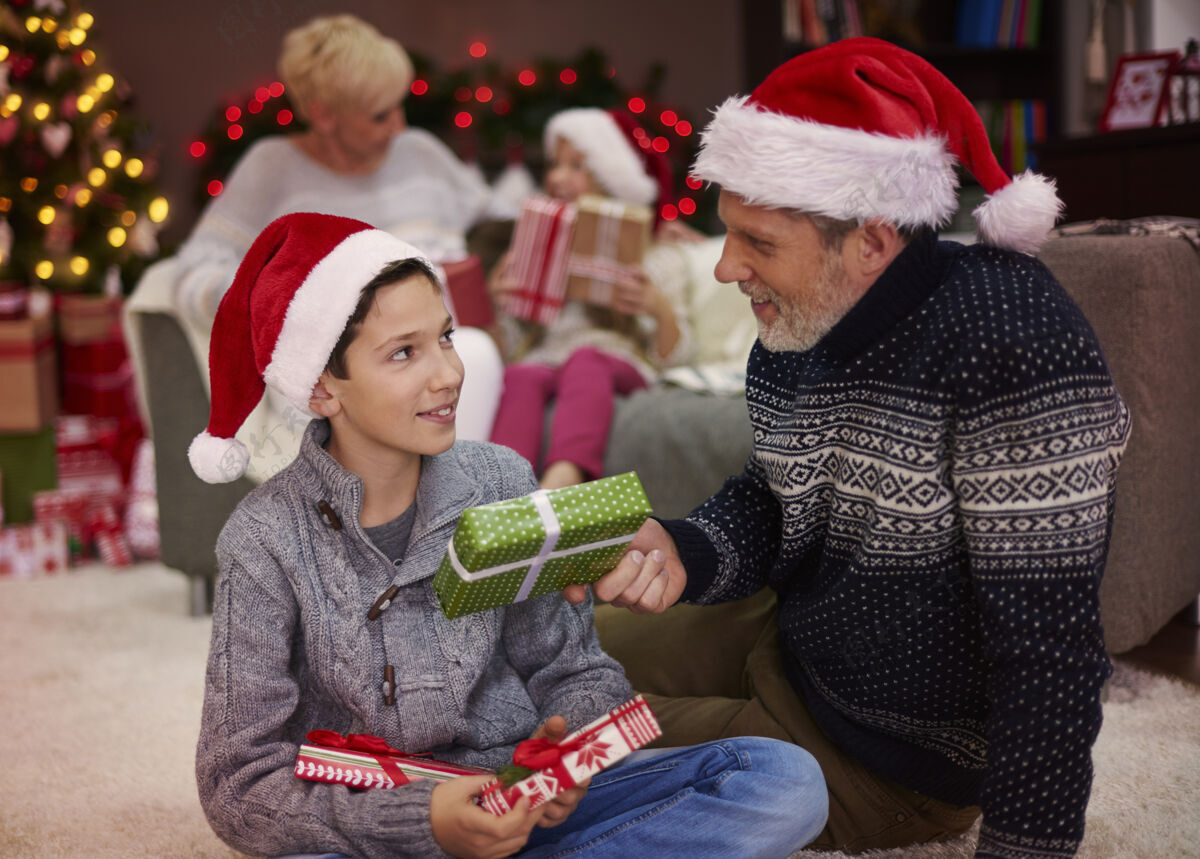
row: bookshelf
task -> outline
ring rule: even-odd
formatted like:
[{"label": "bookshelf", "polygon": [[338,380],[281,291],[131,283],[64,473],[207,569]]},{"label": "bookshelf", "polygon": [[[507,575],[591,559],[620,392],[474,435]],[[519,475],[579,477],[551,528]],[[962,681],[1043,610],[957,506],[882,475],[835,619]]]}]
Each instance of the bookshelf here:
[{"label": "bookshelf", "polygon": [[[888,39],[927,59],[973,101],[1041,100],[1046,108],[1046,140],[1053,140],[1062,135],[1063,75],[1059,66],[1062,23],[1062,3],[1052,0],[1032,5],[1041,12],[1038,47],[987,48],[962,46],[954,40],[960,0],[925,0],[921,2],[892,2],[860,0],[857,4],[864,35]],[[742,0],[743,30],[744,84],[748,92],[780,63],[813,47],[785,36],[785,3],[795,0]]]}]

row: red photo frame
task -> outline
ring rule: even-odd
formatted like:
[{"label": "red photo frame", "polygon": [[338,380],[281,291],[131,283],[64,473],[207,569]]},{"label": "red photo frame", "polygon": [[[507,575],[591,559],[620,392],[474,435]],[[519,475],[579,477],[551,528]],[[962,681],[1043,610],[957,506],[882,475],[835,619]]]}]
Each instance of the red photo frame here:
[{"label": "red photo frame", "polygon": [[1110,86],[1106,106],[1098,126],[1101,132],[1150,127],[1159,124],[1167,102],[1171,69],[1180,56],[1177,50],[1139,54],[1127,54],[1119,57]]}]

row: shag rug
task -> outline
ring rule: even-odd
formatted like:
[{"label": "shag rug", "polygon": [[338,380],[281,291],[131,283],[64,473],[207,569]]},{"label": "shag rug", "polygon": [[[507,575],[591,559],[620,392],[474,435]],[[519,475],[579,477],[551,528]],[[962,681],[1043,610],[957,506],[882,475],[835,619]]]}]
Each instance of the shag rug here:
[{"label": "shag rug", "polygon": [[[187,616],[185,577],[156,564],[144,564],[118,572],[95,565],[52,577],[0,583],[0,857],[162,856],[237,857],[211,833],[199,807],[192,770],[211,620]],[[1096,774],[1081,857],[1200,857],[1200,687],[1146,673],[1118,661],[1094,755]],[[955,859],[972,856],[975,837],[970,833],[950,842],[867,854],[877,859]]]}]

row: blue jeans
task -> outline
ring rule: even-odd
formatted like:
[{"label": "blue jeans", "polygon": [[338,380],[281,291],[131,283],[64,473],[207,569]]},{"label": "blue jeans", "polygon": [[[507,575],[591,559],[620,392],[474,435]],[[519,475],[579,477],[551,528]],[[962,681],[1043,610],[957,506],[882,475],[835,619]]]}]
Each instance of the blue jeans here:
[{"label": "blue jeans", "polygon": [[757,737],[736,737],[644,756],[637,755],[593,777],[584,800],[560,826],[545,828],[535,827],[520,857],[564,857],[584,854],[591,857],[674,856],[761,859],[785,857],[812,841],[824,827],[828,810],[827,788],[817,763],[808,752],[790,743]]}]

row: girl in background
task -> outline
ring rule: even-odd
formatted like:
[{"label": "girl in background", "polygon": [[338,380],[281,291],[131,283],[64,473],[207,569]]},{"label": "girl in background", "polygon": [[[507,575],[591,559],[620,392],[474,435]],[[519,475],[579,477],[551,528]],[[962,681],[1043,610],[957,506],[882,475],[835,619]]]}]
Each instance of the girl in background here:
[{"label": "girl in background", "polygon": [[[503,391],[490,438],[517,451],[537,469],[543,463],[540,481],[542,488],[557,488],[601,477],[616,396],[626,395],[652,384],[661,368],[686,362],[691,349],[685,311],[686,265],[668,242],[653,242],[641,266],[631,267],[626,278],[615,286],[611,308],[567,300],[559,316],[546,327],[507,319],[504,341],[510,345]],[[553,115],[544,132],[545,150],[550,160],[543,191],[552,197],[573,202],[587,193],[657,208],[671,188],[665,158],[637,144],[635,121],[628,114],[594,108],[572,108]],[[498,296],[523,286],[510,275],[508,253],[496,267],[490,286]],[[543,456],[544,412],[552,400],[556,402],[548,445]]]}]

